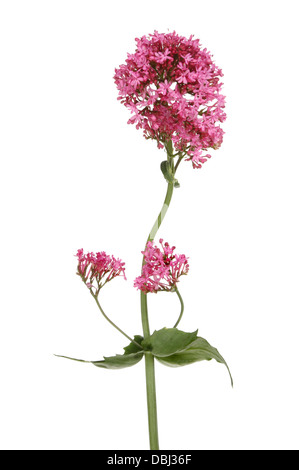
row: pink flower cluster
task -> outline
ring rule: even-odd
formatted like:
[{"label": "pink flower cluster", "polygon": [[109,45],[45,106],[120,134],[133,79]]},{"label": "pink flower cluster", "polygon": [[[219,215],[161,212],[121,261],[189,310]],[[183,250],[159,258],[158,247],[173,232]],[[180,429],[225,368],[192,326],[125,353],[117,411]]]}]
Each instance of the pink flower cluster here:
[{"label": "pink flower cluster", "polygon": [[142,270],[142,275],[136,278],[133,286],[145,293],[163,291],[173,291],[177,284],[179,277],[188,273],[189,265],[186,256],[184,255],[173,254],[175,247],[170,247],[166,241],[163,245],[163,239],[158,240],[162,247],[161,251],[159,247],[154,246],[153,242],[149,241],[144,252],[141,253],[144,255],[144,264]]},{"label": "pink flower cluster", "polygon": [[76,256],[78,260],[77,273],[82,279],[89,289],[95,289],[95,294],[97,295],[102,287],[108,282],[119,275],[123,275],[126,280],[125,271],[125,263],[120,260],[106,254],[105,252],[91,253],[84,254],[83,249],[79,249]]},{"label": "pink flower cluster", "polygon": [[211,55],[206,49],[202,49],[197,39],[182,37],[175,33],[161,34],[156,33],[136,39],[137,47],[134,54],[128,54],[126,62],[115,70],[114,80],[119,91],[119,100],[130,110],[133,115],[127,122],[143,129],[145,138],[155,139],[158,143],[158,147],[162,148],[171,139],[177,152],[181,152],[186,160],[191,160],[194,168],[200,168],[210,155],[204,153],[209,148],[217,149],[221,145],[224,133],[217,123],[222,122],[227,118],[223,110],[225,103],[224,96],[220,94],[222,85],[220,79],[223,75],[221,70],[213,63]]}]

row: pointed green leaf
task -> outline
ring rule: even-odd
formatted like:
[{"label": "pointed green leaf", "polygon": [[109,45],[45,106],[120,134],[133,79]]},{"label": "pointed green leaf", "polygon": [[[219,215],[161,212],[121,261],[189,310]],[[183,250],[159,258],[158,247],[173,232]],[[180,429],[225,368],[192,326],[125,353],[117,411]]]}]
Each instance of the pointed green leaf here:
[{"label": "pointed green leaf", "polygon": [[186,365],[205,360],[209,360],[214,359],[218,362],[223,364],[226,366],[230,376],[232,387],[233,385],[233,380],[228,366],[225,360],[220,354],[217,349],[210,345],[205,339],[199,337],[188,346],[184,351],[170,355],[167,357],[157,357],[158,360],[165,365],[172,367],[177,367]]},{"label": "pointed green leaf", "polygon": [[92,361],[91,363],[97,367],[109,369],[119,369],[123,368],[130,367],[136,364],[141,360],[143,356],[143,352],[141,350],[141,352],[129,354],[119,355],[114,356],[110,357],[104,357],[104,360],[100,361]]},{"label": "pointed green leaf", "polygon": [[83,360],[69,357],[61,355],[58,355],[54,354],[54,356],[62,358],[64,358],[74,361],[79,362],[90,363],[90,361]]},{"label": "pointed green leaf", "polygon": [[147,339],[142,341],[142,347],[146,350],[150,351],[154,356],[161,357],[166,357],[184,350],[196,339],[197,335],[197,331],[190,333],[186,333],[175,328],[163,328],[163,329],[156,331]]},{"label": "pointed green leaf", "polygon": [[89,361],[78,359],[73,358],[65,356],[56,356],[80,362],[91,363],[97,367],[109,369],[119,369],[123,368],[130,367],[136,364],[142,359],[144,352],[142,349],[137,346],[136,342],[137,343],[140,344],[144,337],[137,335],[133,337],[135,342],[131,342],[128,346],[124,348],[125,352],[123,355],[118,355],[110,357],[104,357],[104,360],[96,361]]}]

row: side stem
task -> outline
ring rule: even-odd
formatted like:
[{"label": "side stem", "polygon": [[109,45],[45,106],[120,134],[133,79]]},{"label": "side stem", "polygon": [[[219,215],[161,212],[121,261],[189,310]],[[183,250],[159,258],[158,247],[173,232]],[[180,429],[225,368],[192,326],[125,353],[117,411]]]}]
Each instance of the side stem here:
[{"label": "side stem", "polygon": [[184,303],[181,295],[177,287],[176,286],[175,291],[180,301],[181,307],[181,311],[178,319],[173,328],[176,328],[181,320],[182,317],[184,312]]},{"label": "side stem", "polygon": [[109,323],[123,335],[131,342],[132,342],[142,350],[142,346],[133,339],[122,330],[106,315],[99,302],[97,296],[93,294],[92,290],[90,290],[90,292],[92,296],[95,300],[97,304],[97,305],[100,310],[102,314]]}]

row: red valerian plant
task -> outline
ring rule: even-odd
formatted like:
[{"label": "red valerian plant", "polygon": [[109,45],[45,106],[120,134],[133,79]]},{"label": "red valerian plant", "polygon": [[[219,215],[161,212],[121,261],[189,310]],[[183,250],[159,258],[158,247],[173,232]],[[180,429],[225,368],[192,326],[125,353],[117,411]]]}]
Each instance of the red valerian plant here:
[{"label": "red valerian plant", "polygon": [[[162,208],[149,234],[143,254],[141,274],[135,278],[134,287],[140,291],[141,305],[141,317],[143,334],[131,337],[116,325],[105,313],[99,301],[100,291],[106,284],[118,276],[122,276],[126,279],[124,262],[103,252],[85,254],[82,248],[77,253],[77,273],[88,288],[99,309],[108,322],[129,340],[130,344],[124,348],[124,354],[108,357],[98,361],[85,361],[73,359],[82,362],[89,362],[98,367],[108,369],[118,369],[132,366],[145,359],[149,438],[151,451],[159,448],[155,377],[155,361],[171,367],[183,366],[204,360],[214,359],[226,366],[233,384],[232,378],[226,362],[219,352],[204,339],[198,335],[198,330],[190,333],[178,329],[184,310],[184,303],[178,288],[181,277],[189,272],[189,262],[185,254],[175,254],[175,247],[160,239],[160,247],[154,244],[154,240],[171,202],[174,188],[180,187],[176,174],[182,160],[191,161],[193,168],[200,168],[210,155],[208,149],[218,149],[221,145],[224,133],[220,126],[226,117],[224,110],[225,100],[221,92],[221,84],[222,71],[215,65],[209,52],[201,47],[199,40],[180,36],[175,32],[166,34],[154,33],[136,40],[137,47],[134,54],[128,54],[126,62],[115,70],[114,80],[119,91],[119,100],[130,110],[133,116],[127,121],[143,131],[145,138],[156,140],[159,149],[165,149],[167,159],[162,161],[160,167],[167,184],[167,189]],[[173,327],[166,327],[151,333],[148,314],[147,295],[160,292],[177,293],[181,308],[179,317]]]}]

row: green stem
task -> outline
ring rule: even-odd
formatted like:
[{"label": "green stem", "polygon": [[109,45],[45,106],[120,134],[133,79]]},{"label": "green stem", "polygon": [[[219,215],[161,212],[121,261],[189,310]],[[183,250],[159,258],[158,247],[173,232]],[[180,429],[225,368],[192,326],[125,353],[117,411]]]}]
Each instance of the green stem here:
[{"label": "green stem", "polygon": [[146,352],[145,355],[146,385],[147,396],[148,418],[149,432],[150,450],[159,450],[158,428],[157,411],[156,394],[155,375],[155,371],[154,356],[150,352]]},{"label": "green stem", "polygon": [[174,169],[174,173],[175,173],[178,167],[184,156],[184,154],[183,156],[180,152],[179,155],[179,157],[177,161]]},{"label": "green stem", "polygon": [[181,310],[180,315],[178,319],[173,328],[176,328],[181,320],[182,316],[183,316],[184,308],[184,303],[182,298],[177,287],[176,286],[175,291],[179,298],[181,306]]},{"label": "green stem", "polygon": [[[168,183],[167,191],[163,205],[161,210],[156,220],[148,237],[147,241],[153,241],[160,226],[165,216],[167,211],[170,204],[173,193],[173,183]],[[148,318],[147,295],[141,291],[141,311],[143,331],[145,339],[150,336],[150,331]],[[144,257],[143,262],[144,264]]]},{"label": "green stem", "polygon": [[[149,353],[145,355],[146,385],[147,395],[148,419],[150,446],[150,450],[159,450],[158,429],[156,394],[155,377],[155,369],[154,356]],[[173,192],[173,183],[168,183],[167,193],[161,210],[149,235],[147,242],[153,240],[164,218],[169,206]],[[141,291],[141,314],[144,339],[150,337],[150,331],[148,315],[147,296],[148,295]]]},{"label": "green stem", "polygon": [[153,241],[156,235],[158,230],[160,227],[168,209],[172,198],[174,185],[172,184],[174,183],[168,183],[167,191],[163,205],[161,210],[153,226],[148,238],[147,242],[149,241]]},{"label": "green stem", "polygon": [[[147,397],[148,419],[150,446],[150,450],[159,450],[158,430],[157,409],[156,395],[155,376],[155,369],[154,356],[150,353],[145,353],[145,360],[146,382]],[[172,198],[174,185],[172,183],[168,183],[166,194],[162,208],[156,220],[148,237],[147,241],[153,241],[160,227],[168,209]],[[148,315],[147,294],[141,292],[141,315],[144,338],[147,339],[150,335],[150,331]],[[170,142],[167,147],[168,160],[171,159],[170,155],[172,155],[172,143]],[[175,169],[177,169],[178,163]],[[144,263],[144,257],[143,259],[143,265]]]}]

